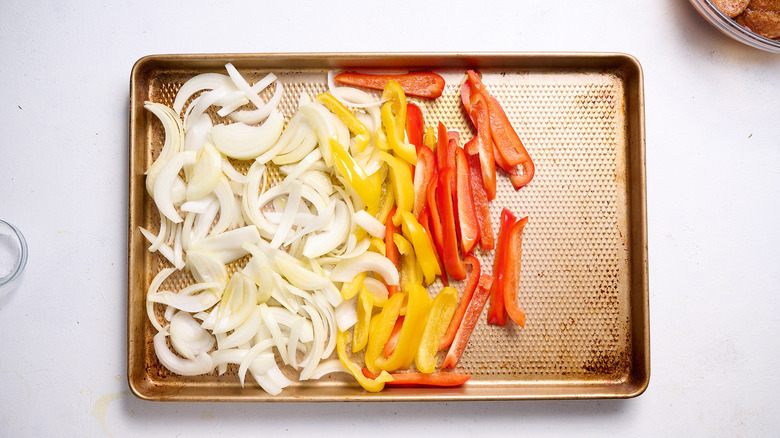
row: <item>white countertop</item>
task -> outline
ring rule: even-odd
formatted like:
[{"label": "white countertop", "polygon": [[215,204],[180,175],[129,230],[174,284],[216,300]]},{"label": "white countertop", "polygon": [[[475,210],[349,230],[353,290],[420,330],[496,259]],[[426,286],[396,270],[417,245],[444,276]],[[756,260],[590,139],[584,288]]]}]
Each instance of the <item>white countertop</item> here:
[{"label": "white countertop", "polygon": [[[614,2],[444,2],[439,6],[400,0],[381,7],[365,2],[307,2],[291,7],[285,3],[203,1],[181,2],[43,2],[13,0],[0,2],[0,215],[25,233],[31,253],[20,287],[0,300],[0,429],[5,436],[234,436],[242,432],[272,436],[309,436],[313,433],[383,436],[412,432],[435,436],[501,434],[510,436],[621,435],[759,436],[776,434],[780,424],[775,397],[780,385],[780,273],[776,249],[780,239],[780,56],[740,45],[715,31],[685,0]],[[129,75],[134,62],[146,54],[208,52],[320,52],[442,51],[509,51],[624,52],[635,56],[643,66],[645,83],[651,342],[651,381],[644,395],[628,400],[364,404],[226,404],[148,403],[131,396],[126,379],[126,292]]]}]

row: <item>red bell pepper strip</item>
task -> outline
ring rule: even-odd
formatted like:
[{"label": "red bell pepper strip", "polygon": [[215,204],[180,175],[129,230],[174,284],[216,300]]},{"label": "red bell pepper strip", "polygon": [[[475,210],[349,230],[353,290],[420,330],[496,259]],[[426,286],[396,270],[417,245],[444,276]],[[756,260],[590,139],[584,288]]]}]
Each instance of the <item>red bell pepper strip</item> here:
[{"label": "red bell pepper strip", "polygon": [[415,217],[419,217],[420,212],[427,202],[426,192],[431,182],[435,175],[435,167],[434,152],[424,145],[417,148],[417,163],[415,169],[413,182],[414,190],[414,203],[412,211]]},{"label": "red bell pepper strip", "polygon": [[438,178],[436,175],[431,181],[427,191],[427,205],[430,210],[430,217],[431,233],[439,255],[440,259],[443,257],[443,234],[441,222],[437,201]]},{"label": "red bell pepper strip", "polygon": [[424,146],[423,141],[425,130],[423,115],[421,109],[415,104],[407,101],[406,126],[405,125],[408,141],[416,147],[419,155],[419,148]]},{"label": "red bell pepper strip", "polygon": [[460,297],[460,301],[446,332],[439,344],[438,350],[442,350],[450,346],[454,339],[463,319],[481,275],[481,266],[478,259],[471,255],[465,257],[464,263],[472,268],[463,292]]},{"label": "red bell pepper strip", "polygon": [[[477,149],[481,165],[483,183],[487,191],[489,200],[495,199],[496,193],[496,163],[490,130],[490,119],[487,104],[484,98],[481,94],[477,94],[472,98],[473,102],[469,107],[469,115],[477,131],[477,135],[470,141]],[[468,82],[464,83],[465,88]]]},{"label": "red bell pepper strip", "polygon": [[[474,90],[483,95],[487,103],[490,121],[491,132],[491,136],[497,147],[499,153],[511,166],[522,165],[523,169],[523,175],[521,186],[527,183],[533,178],[534,170],[534,166],[531,158],[509,120],[499,102],[487,91],[478,74],[471,69],[467,74],[473,88],[470,89],[470,105],[474,103],[475,95]],[[461,95],[463,98],[463,91]]]},{"label": "red bell pepper strip", "polygon": [[474,203],[470,181],[469,167],[465,151],[461,148],[457,148],[456,181],[456,194],[457,216],[458,220],[461,249],[464,254],[470,253],[476,245],[480,235],[479,224],[475,212]]},{"label": "red bell pepper strip", "polygon": [[[399,228],[394,224],[392,219],[395,213],[396,207],[393,207],[388,215],[386,223],[385,244],[385,256],[395,265],[396,269],[400,269],[400,254],[393,240],[393,236]],[[399,286],[394,286],[388,285],[388,295],[391,296],[400,290]]]},{"label": "red bell pepper strip", "polygon": [[434,99],[442,95],[445,84],[445,80],[439,75],[435,73],[426,71],[417,71],[404,74],[374,74],[350,72],[341,73],[335,76],[334,80],[339,83],[354,86],[358,86],[382,91],[389,80],[394,80],[399,83],[406,94],[419,97]]},{"label": "red bell pepper strip", "polygon": [[479,279],[478,285],[477,289],[471,299],[468,307],[450,348],[443,362],[442,369],[447,367],[454,368],[457,364],[468,343],[470,337],[488,298],[492,289],[493,279],[489,274],[482,274]]},{"label": "red bell pepper strip", "polygon": [[455,219],[451,185],[449,183],[452,179],[453,168],[446,168],[439,175],[439,184],[437,188],[437,200],[442,228],[443,246],[442,251],[440,251],[447,274],[455,280],[462,280],[466,278],[466,268],[458,252],[458,246],[457,235],[455,227]]},{"label": "red bell pepper strip", "polygon": [[389,338],[384,347],[384,355],[387,359],[392,353],[397,345],[404,319],[404,315],[400,315],[397,319]]},{"label": "red bell pepper strip", "polygon": [[[432,225],[430,219],[430,210],[427,204],[422,210],[420,214],[419,220],[420,224],[424,227],[428,235],[434,240],[433,247],[436,249],[435,254],[440,271],[442,274],[440,278],[444,286],[449,286],[449,283],[447,275],[444,275],[446,272],[441,260],[441,257],[438,252],[438,247],[435,242]],[[439,233],[441,230],[439,227]]]},{"label": "red bell pepper strip", "polygon": [[437,141],[437,145],[435,153],[437,168],[440,171],[448,167],[453,167],[454,169],[455,163],[454,150],[450,146],[448,133],[444,124],[439,122],[438,126]]},{"label": "red bell pepper strip", "polygon": [[[393,380],[385,383],[385,386],[424,386],[447,387],[459,386],[467,382],[471,377],[470,375],[452,372],[438,372],[429,374],[416,372],[402,372],[400,373],[389,373]],[[366,367],[361,370],[366,378],[375,379],[380,375],[370,371]]]},{"label": "red bell pepper strip", "polygon": [[528,217],[524,217],[512,225],[507,241],[507,246],[503,252],[504,274],[504,279],[503,284],[497,284],[503,293],[504,303],[507,313],[511,319],[517,323],[520,327],[524,327],[526,315],[525,312],[517,302],[518,289],[519,289],[521,259],[522,253],[522,236],[524,228],[528,221]]},{"label": "red bell pepper strip", "polygon": [[467,155],[468,167],[471,184],[474,209],[479,227],[479,239],[480,247],[484,250],[491,250],[495,248],[495,237],[490,216],[488,196],[484,186],[480,168],[481,164],[478,155]]},{"label": "red bell pepper strip", "polygon": [[504,208],[502,212],[498,241],[494,261],[493,274],[495,278],[493,289],[491,292],[491,300],[488,312],[488,324],[502,326],[506,325],[507,312],[505,308],[503,290],[498,286],[504,284],[506,274],[504,270],[506,266],[504,259],[511,227],[517,220],[514,214],[509,209]]}]

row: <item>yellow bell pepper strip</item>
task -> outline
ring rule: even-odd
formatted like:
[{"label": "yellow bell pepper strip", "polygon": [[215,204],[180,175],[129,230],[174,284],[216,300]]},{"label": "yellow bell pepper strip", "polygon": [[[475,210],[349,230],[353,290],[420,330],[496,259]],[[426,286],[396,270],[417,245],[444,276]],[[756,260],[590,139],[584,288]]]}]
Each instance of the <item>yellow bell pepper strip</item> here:
[{"label": "yellow bell pepper strip", "polygon": [[400,286],[402,291],[408,292],[409,287],[414,284],[421,285],[423,280],[423,275],[417,270],[418,263],[413,246],[406,238],[399,234],[394,234],[393,240],[400,255],[400,268],[399,272],[400,278]]},{"label": "yellow bell pepper strip", "polygon": [[[394,265],[400,272],[400,256],[394,241],[394,238],[397,228],[391,219],[397,207],[392,207],[390,213],[386,219],[385,246],[385,255]],[[401,290],[398,285],[388,285],[388,296],[391,296]]]},{"label": "yellow bell pepper strip", "polygon": [[435,151],[437,143],[436,132],[433,127],[427,127],[423,140],[423,144],[428,147],[433,151]]},{"label": "yellow bell pepper strip", "polygon": [[358,152],[363,152],[368,144],[370,139],[370,133],[364,124],[358,120],[355,114],[329,93],[322,93],[315,98],[340,119],[355,137],[355,147]]},{"label": "yellow bell pepper strip", "polygon": [[458,291],[453,287],[445,287],[437,294],[432,303],[431,306],[415,360],[415,365],[418,370],[423,373],[432,373],[436,368],[437,362],[436,355],[441,339],[447,330],[458,305]]},{"label": "yellow bell pepper strip", "polygon": [[361,286],[362,286],[367,274],[366,272],[362,272],[354,277],[352,281],[343,284],[340,292],[343,300],[348,300],[355,296],[360,290]]},{"label": "yellow bell pepper strip", "polygon": [[388,298],[381,312],[372,317],[369,328],[369,337],[364,358],[366,367],[373,372],[378,372],[380,371],[376,363],[384,351],[384,347],[390,337],[394,326],[399,316],[401,308],[405,298],[405,293],[397,293]]},{"label": "yellow bell pepper strip", "polygon": [[337,352],[342,365],[344,365],[366,391],[373,392],[379,392],[384,389],[385,383],[394,380],[385,370],[374,378],[369,378],[364,375],[360,366],[353,362],[347,353],[346,348],[350,340],[349,332],[345,332],[339,331],[337,335]]},{"label": "yellow bell pepper strip", "polygon": [[412,244],[418,262],[422,270],[426,286],[431,284],[442,272],[439,267],[432,238],[418,221],[412,213],[408,212],[402,212],[402,228],[403,234]]},{"label": "yellow bell pepper strip", "polygon": [[379,253],[386,256],[386,246],[384,240],[376,237],[371,237],[370,242],[368,250]]},{"label": "yellow bell pepper strip", "polygon": [[[419,216],[419,221],[422,226],[426,231],[433,241],[434,239],[434,229],[431,224],[430,214],[429,211],[430,211],[429,206],[425,206],[422,210]],[[444,286],[449,286],[448,275],[442,275],[446,272],[439,254],[437,245],[433,242],[433,248],[435,252],[437,262],[441,276],[440,278]],[[436,182],[436,178],[431,181]]]},{"label": "yellow bell pepper strip", "polygon": [[336,140],[331,138],[330,143],[333,159],[337,169],[345,180],[354,190],[366,205],[369,212],[376,211],[379,204],[381,191],[381,187],[374,178],[369,177],[364,170],[342,145]]},{"label": "yellow bell pepper strip", "polygon": [[363,285],[358,296],[357,307],[357,322],[353,328],[352,352],[357,353],[367,346],[370,322],[373,308],[374,295],[366,289],[367,288]]},{"label": "yellow bell pepper strip", "polygon": [[417,161],[416,150],[415,146],[404,141],[407,106],[406,98],[402,88],[396,81],[389,81],[384,89],[382,97],[386,102],[381,109],[381,115],[382,125],[386,133],[388,145],[398,156],[413,166]]},{"label": "yellow bell pepper strip", "polygon": [[[471,376],[466,374],[451,372],[440,372],[428,374],[412,372],[403,372],[399,373],[389,373],[394,381],[385,383],[389,386],[416,386],[447,387],[451,387],[463,385],[469,380]],[[377,378],[379,375],[370,372],[368,369],[364,368],[362,373],[368,378]]]},{"label": "yellow bell pepper strip", "polygon": [[414,284],[409,288],[408,297],[407,310],[402,328],[399,337],[398,342],[390,357],[386,358],[381,357],[376,360],[375,364],[378,369],[390,371],[396,370],[402,368],[408,368],[414,360],[426,321],[428,312],[430,305],[430,298],[426,289],[418,284]]},{"label": "yellow bell pepper strip", "polygon": [[412,174],[410,165],[404,161],[397,158],[385,152],[379,152],[379,157],[389,165],[390,169],[389,176],[395,192],[396,207],[396,211],[392,219],[394,224],[398,227],[401,223],[402,211],[412,212],[414,204],[414,191]]},{"label": "yellow bell pepper strip", "polygon": [[[389,178],[385,178],[381,183],[381,192],[379,205],[375,216],[379,222],[386,223],[388,216],[395,205],[395,193],[393,185]],[[369,211],[370,215],[373,212]]]}]

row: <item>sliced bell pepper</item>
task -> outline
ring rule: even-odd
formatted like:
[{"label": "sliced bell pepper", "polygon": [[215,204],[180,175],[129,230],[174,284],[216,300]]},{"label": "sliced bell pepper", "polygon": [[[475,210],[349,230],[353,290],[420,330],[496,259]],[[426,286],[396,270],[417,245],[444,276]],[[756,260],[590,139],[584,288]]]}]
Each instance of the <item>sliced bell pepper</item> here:
[{"label": "sliced bell pepper", "polygon": [[478,155],[467,155],[469,177],[471,184],[474,209],[479,227],[479,239],[480,247],[484,250],[491,250],[495,248],[495,237],[492,225],[489,207],[489,200],[481,176],[480,168],[481,164]]},{"label": "sliced bell pepper", "polygon": [[436,136],[436,131],[431,127],[427,127],[425,133],[423,141],[424,145],[433,151],[435,150],[437,141]]},{"label": "sliced bell pepper", "polygon": [[389,81],[384,89],[382,97],[386,101],[382,107],[380,113],[383,127],[387,136],[387,141],[389,148],[393,150],[395,154],[410,164],[415,165],[417,161],[415,146],[404,141],[407,108],[407,104],[405,95],[399,84],[394,81]]},{"label": "sliced bell pepper", "polygon": [[418,284],[414,284],[409,288],[408,295],[407,310],[396,347],[388,358],[380,357],[375,361],[375,365],[379,369],[390,371],[408,367],[414,360],[426,320],[430,305],[430,298],[426,289],[422,286]]},{"label": "sliced bell pepper", "polygon": [[463,319],[459,327],[452,344],[446,355],[442,365],[442,369],[447,367],[454,368],[457,364],[468,343],[470,337],[488,298],[492,289],[493,279],[490,275],[484,273],[480,276],[477,289],[471,299]]},{"label": "sliced bell pepper", "polygon": [[483,184],[488,195],[489,201],[495,199],[496,193],[496,163],[491,142],[489,115],[487,105],[481,95],[471,106],[471,116],[475,123],[477,131],[477,145]]},{"label": "sliced bell pepper", "polygon": [[376,362],[380,357],[384,351],[384,347],[390,337],[400,313],[406,295],[402,293],[397,293],[389,298],[380,312],[372,317],[369,329],[369,338],[364,357],[366,367],[373,372],[379,372]]},{"label": "sliced bell pepper", "polygon": [[391,181],[387,176],[389,172],[386,166],[383,165],[384,173],[384,178],[382,178],[380,199],[375,216],[379,222],[384,223],[386,222],[391,209],[395,206],[395,191]]},{"label": "sliced bell pepper", "polygon": [[418,370],[423,373],[432,373],[436,368],[437,363],[436,356],[441,339],[447,330],[458,305],[458,290],[452,287],[444,287],[434,298],[431,306],[415,359],[415,365]]},{"label": "sliced bell pepper", "polygon": [[[386,221],[385,244],[385,255],[395,266],[400,273],[400,256],[394,241],[394,236],[397,231],[397,228],[392,219],[396,209],[396,207],[392,207]],[[391,296],[399,291],[399,286],[395,285],[388,285],[388,296]]]},{"label": "sliced bell pepper", "polygon": [[481,265],[478,259],[471,255],[467,255],[464,260],[465,264],[471,267],[471,270],[463,292],[460,297],[458,306],[445,334],[442,338],[437,350],[442,350],[450,346],[454,339],[463,319],[481,275]]},{"label": "sliced bell pepper", "polygon": [[412,244],[418,262],[422,270],[426,287],[435,280],[436,276],[441,275],[432,239],[427,233],[424,227],[422,227],[413,214],[409,212],[402,212],[402,228],[403,234]]},{"label": "sliced bell pepper", "polygon": [[363,284],[366,277],[367,272],[361,272],[353,278],[353,280],[342,285],[341,292],[342,299],[348,300],[355,296],[360,290]]},{"label": "sliced bell pepper", "polygon": [[521,327],[525,326],[526,313],[517,302],[517,298],[520,279],[521,260],[522,252],[522,236],[524,228],[528,221],[528,217],[524,217],[513,224],[506,242],[508,244],[503,253],[504,273],[503,284],[498,284],[502,290],[507,313],[511,319]]},{"label": "sliced bell pepper", "polygon": [[368,291],[366,287],[362,285],[358,296],[357,305],[357,321],[353,329],[352,352],[356,353],[362,350],[367,345],[368,339],[370,322],[374,305],[374,295]]},{"label": "sliced bell pepper", "polygon": [[346,181],[354,190],[366,205],[369,211],[376,211],[379,204],[381,191],[381,186],[376,183],[376,180],[368,176],[361,166],[356,161],[337,140],[330,138],[330,145],[334,162],[339,172]]},{"label": "sliced bell pepper", "polygon": [[407,141],[416,147],[418,153],[419,155],[419,148],[424,146],[423,142],[425,130],[423,114],[420,108],[415,104],[407,101],[406,126]]},{"label": "sliced bell pepper", "polygon": [[456,163],[456,192],[457,222],[459,227],[460,245],[464,254],[470,253],[476,245],[479,238],[479,223],[476,217],[468,164],[465,151],[461,148],[457,148]]},{"label": "sliced bell pepper", "polygon": [[401,222],[401,215],[403,211],[412,211],[414,203],[414,191],[413,182],[411,174],[411,166],[407,163],[385,152],[379,151],[378,156],[389,165],[390,170],[389,172],[390,180],[394,188],[396,203],[396,210],[392,217],[393,222],[397,227]]},{"label": "sliced bell pepper", "polygon": [[416,71],[403,74],[375,74],[348,72],[338,74],[334,78],[335,81],[346,85],[357,86],[378,90],[383,90],[388,82],[391,80],[398,82],[405,92],[407,94],[414,96],[432,99],[438,98],[442,94],[445,84],[445,80],[439,75],[435,73],[427,71]]},{"label": "sliced bell pepper", "polygon": [[420,212],[427,203],[426,191],[436,173],[434,153],[428,147],[422,146],[418,148],[417,159],[417,163],[415,168],[413,185],[414,187],[414,201],[413,212],[416,217],[419,217]]},{"label": "sliced bell pepper", "polygon": [[415,252],[412,245],[405,237],[400,234],[396,234],[392,237],[401,257],[399,276],[400,276],[400,286],[401,290],[408,293],[410,285],[421,285],[423,280],[423,276],[420,269],[418,273],[418,264]]},{"label": "sliced bell pepper", "polygon": [[439,182],[437,190],[437,201],[442,229],[443,247],[440,252],[446,272],[451,277],[456,280],[462,280],[466,278],[466,268],[458,252],[458,241],[457,237],[452,194],[451,182],[454,169],[450,168],[446,168],[439,173]]},{"label": "sliced bell pepper", "polygon": [[389,338],[385,345],[383,350],[385,358],[389,357],[393,352],[398,341],[405,316],[401,315],[397,319]]},{"label": "sliced bell pepper", "polygon": [[[388,373],[393,379],[393,381],[386,382],[386,386],[421,386],[444,387],[450,387],[459,386],[466,383],[471,377],[470,375],[452,372],[440,372],[428,374],[413,372],[402,372],[400,373]],[[364,375],[368,378],[377,378],[379,375],[370,372],[367,368],[363,368]]]},{"label": "sliced bell pepper", "polygon": [[506,274],[504,270],[506,265],[504,261],[507,244],[511,227],[517,220],[514,214],[509,209],[504,208],[502,212],[500,229],[494,262],[493,273],[495,280],[491,296],[490,305],[488,311],[488,324],[505,326],[507,316],[503,292],[498,286],[504,284],[504,277]]},{"label": "sliced bell pepper", "polygon": [[440,216],[437,201],[438,176],[431,180],[430,186],[427,189],[426,198],[427,196],[427,206],[430,212],[430,216],[431,234],[436,245],[440,261],[443,256],[443,234]]},{"label": "sliced bell pepper", "polygon": [[316,99],[341,120],[355,137],[355,147],[358,152],[363,152],[370,141],[370,134],[367,128],[363,123],[359,121],[355,114],[328,92],[317,95]]},{"label": "sliced bell pepper", "polygon": [[440,276],[442,282],[444,286],[449,286],[448,277],[444,273],[446,272],[442,263],[441,258],[438,253],[438,248],[434,240],[433,230],[432,226],[430,222],[430,208],[426,205],[423,209],[420,214],[419,221],[428,234],[431,239],[438,265],[439,265]]},{"label": "sliced bell pepper", "polygon": [[[520,186],[527,184],[533,178],[534,172],[534,166],[531,158],[500,104],[486,89],[479,76],[475,71],[471,70],[466,73],[472,86],[471,92],[473,95],[475,90],[479,93],[483,95],[487,103],[491,130],[491,136],[495,144],[500,155],[505,159],[507,163],[513,166],[522,165],[523,169],[523,173],[522,178],[518,179]],[[474,103],[474,97],[471,95],[471,102]]]},{"label": "sliced bell pepper", "polygon": [[443,123],[439,122],[438,127],[437,144],[435,153],[437,168],[440,171],[448,167],[454,168],[456,164],[455,149],[457,142],[450,142],[448,131]]},{"label": "sliced bell pepper", "polygon": [[367,251],[373,251],[386,256],[386,246],[384,240],[377,237],[371,237],[369,246]]},{"label": "sliced bell pepper", "polygon": [[344,367],[353,375],[358,382],[366,391],[373,392],[380,392],[384,387],[386,382],[394,380],[389,373],[385,372],[380,373],[374,377],[369,378],[362,372],[362,368],[352,361],[347,353],[346,348],[350,341],[349,332],[345,332],[339,331],[337,335],[337,351],[339,359]]}]

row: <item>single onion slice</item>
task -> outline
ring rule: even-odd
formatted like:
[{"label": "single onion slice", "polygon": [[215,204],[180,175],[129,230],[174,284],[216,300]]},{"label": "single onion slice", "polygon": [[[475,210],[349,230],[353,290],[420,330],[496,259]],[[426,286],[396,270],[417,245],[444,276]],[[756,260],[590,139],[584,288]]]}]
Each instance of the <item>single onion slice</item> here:
[{"label": "single onion slice", "polygon": [[353,216],[354,221],[362,228],[374,237],[385,239],[386,226],[380,222],[373,216],[363,209],[354,213]]},{"label": "single onion slice", "polygon": [[215,341],[214,337],[206,330],[202,328],[189,312],[178,311],[174,314],[170,321],[169,329],[171,344],[176,352],[188,359],[193,359],[197,353],[207,353],[213,348]]},{"label": "single onion slice", "polygon": [[177,94],[172,107],[176,114],[180,114],[185,104],[194,94],[203,90],[208,90],[221,87],[230,88],[235,88],[234,84],[229,76],[223,74],[213,73],[204,73],[191,78],[182,85]]},{"label": "single onion slice", "polygon": [[186,201],[192,201],[202,199],[211,193],[216,187],[219,182],[222,175],[222,158],[219,152],[210,142],[206,142],[201,149],[196,162],[187,182],[186,191]]},{"label": "single onion slice", "polygon": [[174,182],[182,168],[186,164],[194,163],[196,160],[196,153],[189,151],[177,152],[163,167],[158,174],[154,184],[153,195],[153,199],[161,214],[165,216],[174,223],[179,223],[183,220],[176,210],[171,197],[171,192]]},{"label": "single onion slice", "polygon": [[336,265],[331,273],[331,280],[338,282],[347,282],[352,281],[356,275],[362,272],[374,272],[382,276],[386,284],[391,286],[395,285],[399,285],[399,274],[397,269],[393,263],[386,257],[377,253],[368,251],[357,257],[345,260]]},{"label": "single onion slice", "polygon": [[198,353],[191,359],[185,359],[177,356],[170,351],[165,340],[168,334],[165,329],[158,332],[154,337],[153,341],[155,352],[161,364],[170,371],[183,376],[192,376],[205,374],[213,370],[215,366],[211,357],[208,353],[202,352]]},{"label": "single onion slice", "polygon": [[284,118],[275,108],[261,126],[254,126],[239,122],[227,125],[223,124],[214,125],[211,130],[211,135],[217,149],[228,157],[245,160],[254,159],[270,149],[280,137],[284,126]]}]

